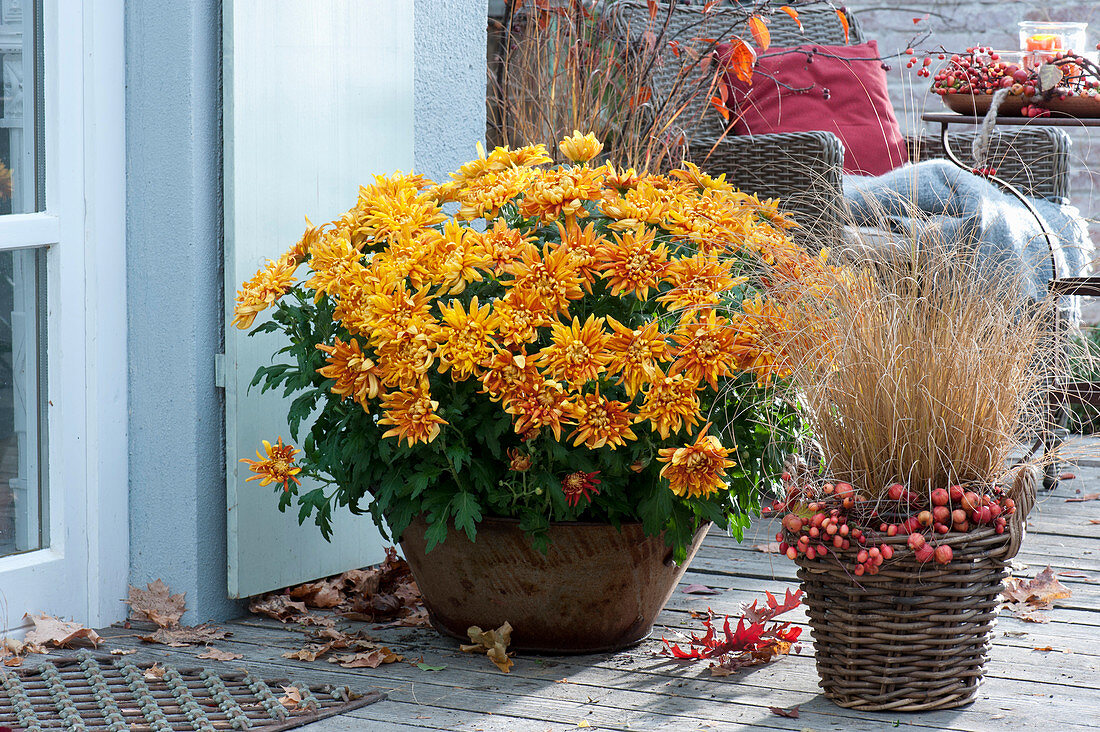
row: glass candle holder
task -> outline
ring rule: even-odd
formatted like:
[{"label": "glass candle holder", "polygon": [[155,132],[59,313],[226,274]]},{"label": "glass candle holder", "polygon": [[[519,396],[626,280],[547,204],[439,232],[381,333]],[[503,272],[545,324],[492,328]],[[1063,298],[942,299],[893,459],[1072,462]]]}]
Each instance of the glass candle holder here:
[{"label": "glass candle holder", "polygon": [[1085,51],[1085,42],[1087,23],[1069,22],[1021,21],[1019,24],[1020,50],[1029,53],[1052,53],[1060,51],[1074,51],[1079,53]]}]

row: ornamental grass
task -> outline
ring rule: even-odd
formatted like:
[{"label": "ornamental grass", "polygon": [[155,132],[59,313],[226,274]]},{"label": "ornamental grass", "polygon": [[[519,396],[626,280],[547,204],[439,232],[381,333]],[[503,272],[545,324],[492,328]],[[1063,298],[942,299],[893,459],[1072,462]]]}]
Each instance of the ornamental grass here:
[{"label": "ornamental grass", "polygon": [[[961,485],[991,486],[1004,478],[1024,442],[1032,440],[1051,423],[1046,390],[1065,368],[1065,339],[1053,329],[1054,297],[1038,301],[1025,297],[1022,282],[1032,263],[996,264],[982,258],[979,248],[967,242],[945,242],[930,227],[918,238],[903,235],[895,248],[853,257],[851,269],[835,270],[826,297],[804,298],[788,309],[790,331],[768,333],[769,346],[789,354],[791,381],[802,396],[803,412],[822,450],[825,476],[854,485],[866,496],[882,500],[891,484],[901,484],[927,499],[935,489]],[[915,222],[921,219],[920,211],[908,211]]]},{"label": "ornamental grass", "polygon": [[297,497],[302,521],[311,514],[328,537],[333,507],[370,512],[380,527],[397,538],[415,515],[426,517],[430,549],[456,528],[475,538],[478,520],[487,515],[515,518],[543,550],[551,520],[640,521],[651,536],[663,532],[681,559],[698,526],[711,520],[740,534],[763,491],[777,488],[784,461],[802,430],[795,409],[780,389],[788,356],[762,344],[763,333],[784,323],[786,308],[836,275],[828,265],[792,244],[786,233],[791,224],[772,202],[762,202],[689,164],[662,177],[592,162],[602,148],[595,136],[574,133],[558,149],[572,163],[554,168],[543,145],[483,151],[442,183],[396,172],[361,188],[356,205],[336,221],[309,227],[296,245],[245,283],[237,296],[235,325],[247,329],[269,308],[254,332],[281,332],[286,342],[274,364],[259,369],[253,384],[297,395],[288,413],[292,437],[301,450],[279,442],[248,465],[265,484],[276,483],[284,510]]}]

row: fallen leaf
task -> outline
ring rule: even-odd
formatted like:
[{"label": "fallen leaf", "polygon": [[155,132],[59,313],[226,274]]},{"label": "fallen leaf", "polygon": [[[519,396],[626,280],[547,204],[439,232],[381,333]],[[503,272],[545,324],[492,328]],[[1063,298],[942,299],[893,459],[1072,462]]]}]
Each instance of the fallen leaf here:
[{"label": "fallen leaf", "polygon": [[509,673],[514,662],[507,655],[507,647],[510,643],[510,637],[512,630],[510,623],[506,622],[495,630],[485,631],[476,626],[471,626],[467,631],[472,643],[461,645],[460,649],[464,652],[476,652],[485,651],[488,658],[503,672]]},{"label": "fallen leaf", "polygon": [[795,706],[787,710],[777,707],[769,707],[769,710],[774,714],[781,717],[796,719],[799,718],[799,706]]},{"label": "fallen leaf", "polygon": [[151,635],[139,636],[142,641],[167,645],[171,647],[183,647],[193,645],[206,645],[226,638],[229,633],[208,623],[197,626],[183,626],[176,628],[161,628]]},{"label": "fallen leaf", "polygon": [[577,725],[578,728],[589,728],[592,726],[585,720],[581,720]]},{"label": "fallen leaf", "polygon": [[186,610],[185,601],[185,593],[172,595],[169,588],[160,578],[149,584],[144,590],[130,585],[128,599],[123,601],[130,605],[133,619],[152,621],[162,628],[175,627],[179,625],[180,619]]},{"label": "fallen leaf", "polygon": [[680,590],[684,594],[709,595],[715,595],[720,594],[720,591],[701,584],[690,584]]},{"label": "fallen leaf", "polygon": [[779,553],[780,549],[780,545],[779,542],[769,542],[764,544],[754,545],[753,544],[752,549],[765,553]]},{"label": "fallen leaf", "polygon": [[20,667],[23,663],[23,658],[19,656],[12,656],[14,657],[7,658],[3,661],[3,665],[9,667]]},{"label": "fallen leaf", "polygon": [[1082,572],[1070,571],[1061,571],[1056,574],[1061,577],[1084,579],[1088,579],[1090,576]]},{"label": "fallen leaf", "polygon": [[134,654],[138,651],[135,649],[113,649],[110,651],[110,655],[121,656]]},{"label": "fallen leaf", "polygon": [[416,665],[417,668],[424,671],[442,671],[448,667],[445,665],[430,665],[426,663],[422,662],[418,662]]},{"label": "fallen leaf", "polygon": [[1049,652],[1054,650],[1052,647],[1048,646],[1044,647],[1036,647],[1032,650],[1036,651],[1045,652]]},{"label": "fallen leaf", "polygon": [[63,621],[57,618],[43,614],[33,615],[28,614],[23,618],[32,620],[35,627],[25,635],[23,642],[27,650],[34,653],[46,653],[48,644],[57,647],[67,647],[76,640],[85,639],[95,647],[102,641],[101,637],[93,630],[85,627],[79,623]]},{"label": "fallen leaf", "polygon": [[1092,493],[1075,497],[1067,498],[1065,502],[1085,502],[1100,499],[1100,493]]},{"label": "fallen leaf", "polygon": [[310,614],[304,603],[295,601],[288,595],[281,593],[275,593],[257,597],[249,604],[249,609],[252,613],[265,615],[281,622],[296,621],[302,616],[306,616]]},{"label": "fallen leaf", "polygon": [[1004,608],[1012,613],[1019,619],[1026,622],[1037,623],[1050,623],[1049,617],[1039,611],[1026,603],[1019,602],[1017,603],[1007,603]]},{"label": "fallen leaf", "polygon": [[167,670],[166,668],[156,663],[154,663],[151,667],[145,670],[144,674],[144,678],[151,681],[162,680]]},{"label": "fallen leaf", "polygon": [[292,599],[303,601],[307,606],[325,609],[340,606],[345,600],[344,595],[337,585],[336,581],[320,580],[315,582],[307,583],[290,589],[289,595]]},{"label": "fallen leaf", "polygon": [[1060,474],[1059,480],[1072,480],[1076,478],[1075,474],[1071,472],[1065,472]]},{"label": "fallen leaf", "polygon": [[383,664],[394,663],[403,660],[403,657],[395,653],[385,646],[368,651],[334,657],[330,661],[336,663],[345,668],[376,668]]},{"label": "fallen leaf", "polygon": [[288,711],[293,711],[302,705],[302,699],[301,692],[296,686],[283,686],[284,695],[278,699],[278,702],[284,706]]},{"label": "fallen leaf", "polygon": [[24,650],[24,644],[23,642],[13,638],[5,638],[0,641],[0,658],[10,654],[13,655],[21,655]]},{"label": "fallen leaf", "polygon": [[800,604],[802,592],[787,590],[784,601],[780,602],[768,592],[764,607],[757,608],[757,602],[743,608],[743,615],[738,620],[735,630],[731,628],[730,617],[726,616],[721,628],[716,627],[716,618],[711,611],[702,622],[705,632],[700,635],[690,635],[686,649],[667,639],[662,639],[664,646],[659,653],[680,660],[709,660],[716,661],[710,668],[712,676],[727,676],[740,669],[769,662],[776,656],[789,654],[802,629],[787,622],[771,622],[776,616],[795,608]]},{"label": "fallen leaf", "polygon": [[219,661],[230,661],[243,658],[243,655],[227,651],[220,650],[209,646],[203,653],[197,655],[197,658]]},{"label": "fallen leaf", "polygon": [[1005,631],[1003,634],[1004,637],[1009,637],[1018,638],[1027,637],[1028,633],[1024,631]]},{"label": "fallen leaf", "polygon": [[752,35],[758,46],[763,50],[767,50],[770,45],[770,33],[763,19],[758,16],[754,15],[749,18],[748,22]]},{"label": "fallen leaf", "polygon": [[1091,519],[1090,518],[1089,523],[1095,525],[1100,525],[1100,519]]},{"label": "fallen leaf", "polygon": [[1036,609],[1050,609],[1055,600],[1068,598],[1072,596],[1072,592],[1057,580],[1052,569],[1049,565],[1033,579],[1024,581],[1010,576],[1002,593],[1008,603],[1026,603]]}]

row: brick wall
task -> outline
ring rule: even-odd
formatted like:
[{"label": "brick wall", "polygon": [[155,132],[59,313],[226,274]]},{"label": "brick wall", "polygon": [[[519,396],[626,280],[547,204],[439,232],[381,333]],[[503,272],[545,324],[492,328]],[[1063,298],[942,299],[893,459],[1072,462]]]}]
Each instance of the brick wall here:
[{"label": "brick wall", "polygon": [[[930,48],[944,47],[950,51],[961,51],[973,45],[991,46],[997,49],[1017,49],[1019,45],[1017,23],[1022,20],[1043,20],[1089,22],[1088,43],[1095,44],[1100,38],[1100,3],[1095,0],[951,0],[928,0],[908,2],[896,0],[862,0],[848,5],[857,16],[867,37],[878,41],[881,54],[886,55],[900,51],[908,46],[922,29],[929,29],[933,35],[920,46]],[[1071,200],[1090,221],[1094,242],[1100,243],[1100,134],[1100,128],[1069,130],[1072,140],[1072,185]],[[924,124],[919,120],[923,111],[938,111],[943,109],[940,99],[928,92],[930,80],[917,77],[913,71],[906,70],[904,61],[891,61],[890,81],[891,93],[899,121],[905,131],[916,131]],[[912,20],[927,13],[929,17],[917,25]]]}]

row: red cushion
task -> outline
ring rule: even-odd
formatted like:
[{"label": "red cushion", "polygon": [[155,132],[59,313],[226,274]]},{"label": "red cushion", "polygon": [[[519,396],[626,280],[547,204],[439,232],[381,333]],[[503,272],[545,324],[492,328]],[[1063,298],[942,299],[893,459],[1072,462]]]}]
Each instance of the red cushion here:
[{"label": "red cushion", "polygon": [[[738,135],[806,131],[828,131],[837,135],[845,146],[844,172],[865,175],[880,175],[908,162],[908,152],[887,92],[887,81],[875,40],[862,44],[846,46],[803,45],[790,49],[771,48],[758,59],[751,84],[743,82],[730,73],[726,77],[729,105],[739,115],[733,131]],[[720,58],[729,51],[720,44],[718,51]]]}]

